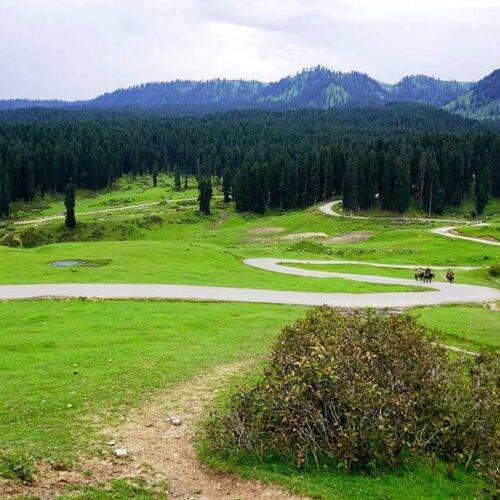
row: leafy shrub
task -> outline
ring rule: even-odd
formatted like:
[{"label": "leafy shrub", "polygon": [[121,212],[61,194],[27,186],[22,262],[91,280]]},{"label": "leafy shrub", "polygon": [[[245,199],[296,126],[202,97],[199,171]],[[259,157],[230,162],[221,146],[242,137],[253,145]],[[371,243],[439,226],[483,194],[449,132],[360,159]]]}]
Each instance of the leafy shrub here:
[{"label": "leafy shrub", "polygon": [[455,461],[487,468],[493,477],[498,474],[500,431],[497,419],[500,409],[498,393],[500,370],[498,357],[479,356],[452,360],[442,347],[435,345],[429,332],[408,315],[376,314],[372,312],[343,314],[327,307],[309,312],[306,318],[284,328],[273,349],[270,364],[261,381],[253,388],[241,391],[232,396],[227,413],[214,415],[207,424],[208,437],[213,448],[221,452],[248,451],[261,458],[268,452],[294,461],[301,467],[312,460],[319,465],[334,461],[345,468],[362,467],[371,469],[395,464],[404,452],[431,453]]},{"label": "leafy shrub", "polygon": [[16,236],[16,232],[10,232],[5,235],[5,236],[1,238],[0,242],[2,245],[15,248],[20,246],[21,242],[20,241]]},{"label": "leafy shrub", "polygon": [[496,277],[500,276],[500,263],[496,263],[489,266],[489,274],[494,277]]},{"label": "leafy shrub", "polygon": [[23,483],[30,483],[34,472],[34,468],[32,459],[25,455],[18,453],[4,453],[0,455],[0,477],[7,479],[11,479],[19,481]]},{"label": "leafy shrub", "polygon": [[39,230],[35,227],[29,227],[21,232],[19,235],[19,239],[21,240],[23,247],[32,248],[44,245],[50,243],[51,237],[46,233],[42,230]]},{"label": "leafy shrub", "polygon": [[141,228],[149,228],[155,226],[162,225],[164,221],[162,217],[158,215],[154,214],[147,214],[136,220],[136,225]]}]

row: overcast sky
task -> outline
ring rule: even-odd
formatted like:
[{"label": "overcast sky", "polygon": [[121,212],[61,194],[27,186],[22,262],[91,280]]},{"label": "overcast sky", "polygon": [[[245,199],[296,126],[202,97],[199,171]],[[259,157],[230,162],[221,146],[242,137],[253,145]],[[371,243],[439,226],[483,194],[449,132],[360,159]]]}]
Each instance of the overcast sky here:
[{"label": "overcast sky", "polygon": [[317,64],[344,71],[359,70],[385,82],[393,82],[405,75],[421,73],[446,79],[477,80],[500,66],[500,0],[0,0],[0,98],[52,98],[75,99],[91,98],[103,92],[143,82],[179,79],[240,78],[270,81]]}]

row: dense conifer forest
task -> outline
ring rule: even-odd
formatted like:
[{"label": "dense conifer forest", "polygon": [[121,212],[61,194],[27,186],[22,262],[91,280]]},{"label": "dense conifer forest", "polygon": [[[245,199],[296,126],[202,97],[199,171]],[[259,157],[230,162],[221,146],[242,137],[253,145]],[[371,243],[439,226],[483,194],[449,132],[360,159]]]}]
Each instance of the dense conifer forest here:
[{"label": "dense conifer forest", "polygon": [[48,192],[63,193],[70,179],[79,188],[97,190],[107,186],[123,174],[157,174],[159,170],[202,177],[212,176],[221,183],[226,199],[233,198],[238,210],[262,213],[269,209],[290,209],[306,207],[341,194],[346,210],[366,210],[378,205],[385,210],[404,213],[412,203],[428,213],[440,214],[447,206],[458,206],[467,197],[474,197],[477,213],[481,214],[490,196],[500,197],[500,135],[493,129],[431,107],[412,104],[391,104],[381,108],[363,108],[347,110],[241,111],[193,116],[184,116],[159,110],[154,112],[90,110],[86,111],[33,109],[0,113],[0,216],[8,217],[10,200],[23,199],[28,202]]}]

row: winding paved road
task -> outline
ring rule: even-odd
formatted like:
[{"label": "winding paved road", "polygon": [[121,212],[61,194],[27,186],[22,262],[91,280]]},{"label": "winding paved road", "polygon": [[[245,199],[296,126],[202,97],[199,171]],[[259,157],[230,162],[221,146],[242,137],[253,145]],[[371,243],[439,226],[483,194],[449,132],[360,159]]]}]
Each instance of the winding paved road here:
[{"label": "winding paved road", "polygon": [[[320,211],[329,216],[344,217],[354,219],[367,220],[371,219],[393,221],[422,222],[450,222],[455,224],[477,226],[485,226],[490,225],[487,223],[472,223],[469,221],[453,219],[419,218],[399,217],[401,218],[381,217],[374,218],[366,216],[359,216],[348,214],[341,214],[333,209],[334,206],[341,204],[341,200],[334,200],[336,201],[328,202],[320,207]],[[455,225],[456,226],[451,226],[435,228],[431,230],[432,233],[455,239],[468,241],[496,246],[500,246],[500,242],[479,238],[469,237],[452,233],[453,230],[457,230],[459,226]]]},{"label": "winding paved road", "polygon": [[[166,299],[286,304],[312,306],[327,305],[338,307],[357,308],[367,307],[382,308],[396,308],[453,303],[478,303],[491,302],[500,300],[500,290],[480,286],[437,282],[426,284],[418,282],[418,286],[428,290],[420,292],[350,293],[320,293],[209,286],[154,284],[54,284],[0,285],[0,300],[13,300],[43,298],[76,298],[80,297],[110,299]],[[264,271],[317,278],[339,278],[354,281],[381,284],[415,286],[415,280],[379,276],[319,271],[287,266],[282,264],[292,264],[367,265],[382,268],[415,269],[416,265],[397,265],[351,261],[329,261],[263,258],[245,259],[244,264]],[[343,216],[332,209],[340,201],[333,201],[319,208],[326,215]],[[87,214],[136,208],[156,204],[154,203],[109,209],[92,212]],[[62,216],[54,216],[37,220],[26,221],[26,223],[46,222]],[[486,243],[484,239],[462,238],[481,243]],[[443,221],[443,219],[405,219],[410,220]],[[476,268],[470,267],[455,267],[455,269],[470,270]],[[347,216],[359,219],[368,218],[359,216]],[[433,265],[434,270],[446,268]],[[438,228],[450,236],[445,230],[451,228]]]},{"label": "winding paved road", "polygon": [[[500,291],[487,287],[437,282],[426,284],[418,282],[418,285],[429,290],[424,292],[348,293],[320,293],[206,286],[147,284],[51,284],[29,285],[0,285],[0,300],[10,300],[44,298],[76,298],[80,297],[108,299],[165,299],[284,304],[312,306],[328,305],[337,307],[356,308],[370,307],[377,308],[399,308],[450,303],[480,303],[500,300]],[[285,266],[281,264],[359,264],[390,268],[412,269],[416,266],[382,264],[351,261],[326,261],[262,258],[245,260],[245,264],[261,270],[292,275],[320,278],[340,278],[361,282],[415,286],[415,280],[388,277],[320,271]],[[475,268],[462,267],[466,270]]]}]

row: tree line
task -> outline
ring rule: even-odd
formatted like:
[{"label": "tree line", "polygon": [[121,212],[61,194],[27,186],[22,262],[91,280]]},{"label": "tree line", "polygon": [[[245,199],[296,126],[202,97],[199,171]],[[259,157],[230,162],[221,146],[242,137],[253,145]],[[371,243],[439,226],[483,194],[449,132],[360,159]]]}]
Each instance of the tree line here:
[{"label": "tree line", "polygon": [[383,210],[405,212],[412,203],[431,213],[440,213],[448,206],[458,206],[466,196],[475,198],[477,212],[481,213],[490,196],[500,197],[500,139],[497,132],[480,127],[476,124],[427,107],[394,105],[379,109],[274,112],[264,111],[233,112],[202,116],[179,117],[132,112],[53,114],[48,119],[38,110],[27,111],[23,119],[0,120],[0,216],[7,217],[11,200],[24,199],[27,203],[48,193],[64,193],[70,178],[77,188],[97,190],[107,186],[123,174],[151,174],[154,181],[161,170],[174,173],[176,190],[190,174],[201,178],[214,177],[222,183],[226,201],[234,199],[237,210],[263,213],[267,209],[290,209],[306,207],[335,196],[342,196],[345,210],[367,210],[379,203]]}]

